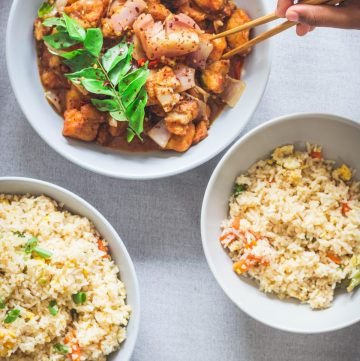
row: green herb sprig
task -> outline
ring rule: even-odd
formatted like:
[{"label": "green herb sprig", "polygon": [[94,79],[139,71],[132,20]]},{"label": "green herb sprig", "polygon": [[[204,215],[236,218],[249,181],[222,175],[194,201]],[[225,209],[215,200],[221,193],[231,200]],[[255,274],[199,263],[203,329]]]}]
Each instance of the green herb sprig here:
[{"label": "green herb sprig", "polygon": [[0,309],[5,309],[6,306],[4,301],[3,298],[0,297]]},{"label": "green herb sprig", "polygon": [[20,315],[21,311],[18,309],[11,309],[7,314],[6,318],[4,319],[4,323],[7,324],[13,323]]},{"label": "green herb sprig", "polygon": [[52,257],[53,253],[49,251],[44,249],[37,246],[38,242],[38,240],[36,237],[32,237],[26,242],[24,251],[26,254],[30,254],[34,253],[40,257],[45,258],[43,259],[48,259]]},{"label": "green herb sprig", "polygon": [[359,271],[352,277],[350,283],[347,288],[348,293],[349,292],[352,292],[354,289],[360,285],[360,271]]},{"label": "green herb sprig", "polygon": [[52,316],[56,316],[58,314],[59,310],[56,300],[52,300],[51,302],[50,300],[48,307],[49,311]]},{"label": "green herb sprig", "polygon": [[233,192],[233,195],[236,197],[240,195],[242,193],[248,189],[248,185],[246,184],[235,184]]},{"label": "green herb sprig", "polygon": [[91,99],[92,104],[100,111],[109,113],[116,121],[128,121],[127,139],[130,143],[136,136],[142,140],[143,125],[145,114],[145,108],[148,98],[145,85],[149,72],[147,63],[136,69],[132,64],[133,45],[123,41],[102,54],[103,44],[103,36],[101,30],[97,28],[83,29],[76,21],[65,14],[60,18],[48,18],[43,23],[44,27],[56,27],[56,32],[43,38],[50,52],[63,58],[63,62],[70,67],[73,72],[65,76],[75,84],[83,86],[87,91],[101,97]]},{"label": "green herb sprig", "polygon": [[70,352],[70,348],[67,346],[63,345],[59,343],[57,343],[53,346],[54,352],[58,353],[67,354]]},{"label": "green herb sprig", "polygon": [[85,292],[79,292],[77,293],[72,295],[72,298],[75,304],[81,304],[86,302],[87,298],[87,296]]}]

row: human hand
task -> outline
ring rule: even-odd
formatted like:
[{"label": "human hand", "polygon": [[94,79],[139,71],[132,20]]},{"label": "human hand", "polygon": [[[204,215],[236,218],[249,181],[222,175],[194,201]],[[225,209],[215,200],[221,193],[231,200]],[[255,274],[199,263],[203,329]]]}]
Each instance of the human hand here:
[{"label": "human hand", "polygon": [[347,29],[360,29],[360,0],[347,0],[339,6],[319,5],[294,4],[294,0],[278,0],[276,14],[280,17],[285,17],[290,21],[298,22],[296,33],[300,36],[305,35],[316,27],[329,27]]}]

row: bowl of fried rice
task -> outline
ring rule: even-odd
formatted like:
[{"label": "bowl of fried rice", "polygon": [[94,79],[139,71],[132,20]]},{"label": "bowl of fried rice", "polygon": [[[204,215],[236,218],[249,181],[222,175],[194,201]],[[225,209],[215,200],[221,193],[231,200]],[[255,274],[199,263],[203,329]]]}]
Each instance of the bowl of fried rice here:
[{"label": "bowl of fried rice", "polygon": [[58,186],[34,179],[9,177],[0,179],[0,273],[1,277],[0,290],[0,360],[33,361],[89,360],[94,361],[117,360],[129,360],[135,345],[139,323],[139,293],[137,279],[132,261],[122,241],[114,229],[98,211],[78,196]]},{"label": "bowl of fried rice", "polygon": [[358,289],[360,284],[360,185],[358,174],[360,167],[360,125],[356,122],[328,114],[296,114],[275,119],[255,129],[236,143],[221,160],[210,179],[203,202],[201,225],[203,246],[208,263],[217,281],[233,302],[252,317],[270,326],[287,331],[303,333],[316,333],[340,329],[360,320],[360,293]]}]

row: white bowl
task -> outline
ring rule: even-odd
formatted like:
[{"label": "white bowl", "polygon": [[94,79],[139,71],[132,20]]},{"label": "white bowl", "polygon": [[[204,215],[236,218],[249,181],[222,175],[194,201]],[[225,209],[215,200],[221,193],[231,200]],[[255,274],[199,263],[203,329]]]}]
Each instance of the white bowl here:
[{"label": "white bowl", "polygon": [[[43,0],[14,0],[10,13],[7,30],[6,47],[7,63],[10,80],[17,99],[25,115],[36,132],[56,151],[69,160],[80,166],[97,173],[118,178],[133,179],[146,179],[159,178],[184,172],[200,165],[215,156],[233,141],[240,133],[254,112],[261,98],[265,88],[270,70],[270,59],[269,42],[265,42],[257,46],[246,61],[244,80],[248,84],[245,92],[235,109],[225,111],[216,121],[211,128],[209,137],[183,154],[178,154],[174,152],[132,153],[117,151],[102,147],[94,143],[86,143],[62,137],[63,118],[56,114],[45,99],[43,90],[38,74],[35,45],[32,33],[33,24],[38,8]],[[248,10],[253,19],[267,13],[266,0],[237,0],[238,4]],[[259,27],[253,34],[257,34],[266,27]]]},{"label": "white bowl", "polygon": [[317,333],[335,330],[348,326],[360,320],[360,289],[352,294],[337,292],[331,307],[320,311],[312,311],[309,306],[295,301],[285,301],[261,292],[254,282],[248,282],[237,276],[232,269],[232,262],[230,258],[221,246],[219,241],[221,221],[228,216],[228,201],[232,191],[235,179],[240,173],[245,171],[255,162],[269,155],[272,150],[278,146],[288,144],[294,144],[298,147],[304,147],[306,142],[323,146],[325,158],[346,163],[360,172],[360,124],[340,117],[324,114],[296,114],[275,119],[258,127],[236,142],[221,160],[211,176],[204,198],[201,217],[201,228],[203,247],[209,265],[218,283],[233,302],[246,313],[256,319],[270,326],[286,331],[302,333]]},{"label": "white bowl", "polygon": [[127,292],[127,302],[132,308],[132,314],[127,329],[127,338],[121,345],[119,350],[110,355],[107,360],[118,361],[129,361],[134,349],[139,329],[140,311],[140,298],[138,282],[133,263],[128,253],[124,244],[115,230],[107,220],[90,204],[75,194],[67,190],[56,185],[35,179],[15,177],[0,177],[0,193],[17,194],[46,195],[64,205],[65,208],[71,212],[88,218],[92,221],[99,232],[109,243],[109,247],[112,257],[120,270],[120,278],[124,282]]}]

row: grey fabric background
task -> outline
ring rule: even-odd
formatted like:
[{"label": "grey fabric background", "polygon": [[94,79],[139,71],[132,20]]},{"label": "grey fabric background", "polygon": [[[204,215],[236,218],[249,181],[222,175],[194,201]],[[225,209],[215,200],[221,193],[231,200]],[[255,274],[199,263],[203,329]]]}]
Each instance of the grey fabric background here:
[{"label": "grey fabric background", "polygon": [[[353,361],[360,360],[360,324],[337,332],[312,336],[289,334],[271,329],[253,320],[233,305],[216,283],[206,263],[202,250],[199,226],[201,202],[206,185],[219,157],[191,172],[167,179],[142,182],[115,180],[94,174],[77,167],[57,154],[44,143],[28,124],[18,106],[11,89],[7,74],[5,56],[5,32],[8,14],[11,4],[11,0],[0,0],[0,176],[11,175],[33,177],[56,183],[75,192],[97,207],[116,228],[124,241],[135,264],[140,283],[142,303],[142,316],[140,332],[133,361],[176,361],[180,360],[195,361],[254,361]],[[291,30],[273,40],[273,64],[271,76],[264,98],[244,132],[271,118],[293,112],[329,112],[360,120],[360,32],[318,29],[306,38],[297,38]]]}]

